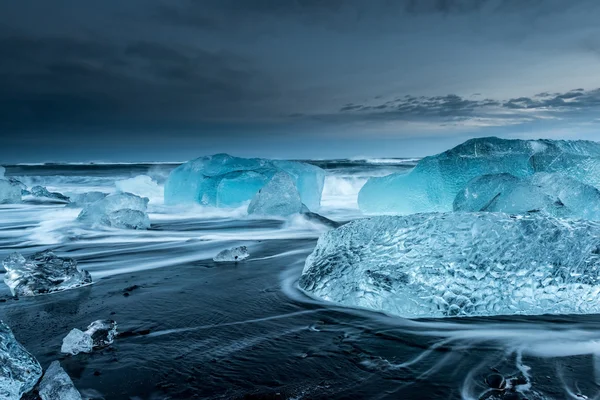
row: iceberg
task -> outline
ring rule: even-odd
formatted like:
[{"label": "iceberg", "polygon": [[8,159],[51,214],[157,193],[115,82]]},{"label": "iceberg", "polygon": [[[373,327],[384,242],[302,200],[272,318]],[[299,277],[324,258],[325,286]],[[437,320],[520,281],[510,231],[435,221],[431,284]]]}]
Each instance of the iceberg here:
[{"label": "iceberg", "polygon": [[4,179],[0,179],[0,204],[9,204],[20,203],[22,199],[21,196],[22,191],[20,186],[14,183],[9,180]]},{"label": "iceberg", "polygon": [[529,177],[521,178],[506,174],[483,175],[469,181],[464,189],[457,194],[453,206],[454,211],[478,211],[501,212],[516,214],[522,214],[541,211],[554,216],[564,218],[580,218],[594,220],[600,220],[600,191],[594,187],[582,183],[572,178],[556,173],[537,173]]},{"label": "iceberg", "polygon": [[132,178],[116,181],[115,185],[118,191],[127,193],[131,193],[140,196],[146,197],[150,199],[163,199],[163,191],[156,181],[153,180],[150,176],[144,175],[139,175]]},{"label": "iceberg", "polygon": [[291,176],[304,204],[311,209],[315,209],[319,207],[324,183],[325,173],[321,168],[305,163],[293,161],[277,161],[255,158],[246,159],[225,154],[201,157],[183,164],[172,171],[165,185],[164,197],[167,204],[197,203],[205,205],[223,207],[237,207],[252,199],[259,190],[278,172],[286,172]]},{"label": "iceberg", "polygon": [[279,216],[283,217],[302,212],[304,209],[301,197],[297,189],[293,178],[287,172],[278,172],[263,188],[258,191],[248,206],[248,214],[267,216]]},{"label": "iceberg", "polygon": [[5,323],[0,320],[0,398],[6,400],[19,400],[23,394],[32,390],[42,374],[42,368],[38,362],[15,338],[11,330]]},{"label": "iceberg", "polygon": [[4,281],[8,286],[14,296],[32,296],[56,292],[91,284],[92,280],[90,274],[86,271],[79,268],[76,261],[71,258],[63,258],[56,256],[53,252],[48,250],[34,254],[26,258],[18,253],[14,253],[7,257],[3,262],[3,266],[6,271],[4,277]]},{"label": "iceberg", "polygon": [[442,211],[451,211],[454,199],[459,191],[463,189],[470,180],[480,175],[507,173],[520,178],[526,177],[538,172],[558,172],[592,186],[600,188],[600,143],[588,141],[532,140],[512,140],[489,137],[469,140],[440,154],[421,159],[410,172],[370,178],[359,193],[358,200],[360,209],[366,213],[375,213],[408,214],[421,212]]},{"label": "iceberg", "polygon": [[472,316],[558,314],[584,314],[600,312],[600,224],[592,221],[559,219],[539,214],[515,217],[502,213],[472,213],[455,212],[415,214],[408,216],[381,216],[356,220],[323,234],[312,254],[308,257],[298,285],[309,295],[345,306],[366,308],[407,318],[430,318],[460,316]]},{"label": "iceberg", "polygon": [[85,222],[91,225],[102,225],[116,228],[127,229],[147,229],[151,226],[146,210],[148,202],[148,198],[143,198],[130,193],[118,193],[109,195],[102,199],[92,203],[86,204],[77,218],[81,221]]},{"label": "iceberg", "polygon": [[246,246],[241,246],[230,249],[227,249],[220,252],[213,258],[213,261],[218,262],[235,262],[242,261],[248,258],[250,255],[247,250]]},{"label": "iceberg", "polygon": [[60,202],[69,203],[70,201],[69,197],[57,192],[50,192],[44,187],[39,185],[31,187],[30,193],[32,196],[37,197],[51,199],[55,200]]},{"label": "iceberg", "polygon": [[44,374],[39,386],[39,395],[42,400],[80,400],[82,399],[81,395],[75,387],[71,379],[61,366],[59,361],[53,361]]},{"label": "iceberg", "polygon": [[61,348],[61,352],[66,354],[75,355],[82,353],[90,353],[93,348],[93,341],[92,337],[88,334],[76,328],[71,330],[67,336],[63,340]]}]

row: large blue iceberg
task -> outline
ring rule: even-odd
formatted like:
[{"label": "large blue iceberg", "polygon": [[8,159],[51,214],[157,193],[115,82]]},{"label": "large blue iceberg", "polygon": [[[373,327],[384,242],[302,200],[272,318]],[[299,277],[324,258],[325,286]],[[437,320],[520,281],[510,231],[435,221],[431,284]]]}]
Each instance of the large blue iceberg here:
[{"label": "large blue iceberg", "polygon": [[346,306],[366,308],[408,318],[463,316],[562,314],[600,313],[600,224],[592,221],[558,219],[542,215],[512,216],[502,213],[472,213],[454,212],[416,214],[408,216],[381,216],[357,220],[322,235],[314,251],[307,259],[299,284],[307,293],[319,298]]},{"label": "large blue iceberg", "polygon": [[221,207],[236,207],[252,199],[261,188],[278,172],[287,172],[293,179],[303,202],[310,210],[319,208],[324,181],[325,172],[316,166],[300,162],[272,160],[253,158],[248,159],[236,157],[225,154],[217,154],[212,156],[201,157],[183,164],[172,171],[165,185],[165,203],[169,204],[190,203],[199,203],[205,205]]},{"label": "large blue iceberg", "polygon": [[537,173],[529,177],[519,178],[506,173],[482,175],[473,179],[456,195],[453,205],[454,211],[477,211],[500,212],[515,214],[524,214],[532,212],[541,212],[558,217],[567,218],[580,218],[594,220],[600,220],[600,191],[594,187],[580,182],[575,179],[556,173]]},{"label": "large blue iceberg", "polygon": [[358,199],[359,207],[363,212],[372,213],[408,214],[421,212],[442,211],[451,211],[455,197],[471,179],[482,175],[508,173],[516,177],[526,177],[538,172],[557,172],[600,189],[600,143],[588,141],[526,140],[511,140],[492,137],[469,140],[454,148],[437,155],[423,158],[409,173],[398,173],[382,177],[370,178],[360,191]]}]

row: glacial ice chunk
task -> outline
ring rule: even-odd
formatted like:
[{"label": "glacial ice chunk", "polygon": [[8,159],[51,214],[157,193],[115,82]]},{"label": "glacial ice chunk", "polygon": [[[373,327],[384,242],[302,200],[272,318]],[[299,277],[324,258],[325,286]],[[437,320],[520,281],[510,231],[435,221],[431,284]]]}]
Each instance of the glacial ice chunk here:
[{"label": "glacial ice chunk", "polygon": [[127,229],[148,229],[151,225],[146,211],[147,205],[149,200],[130,193],[117,193],[109,195],[102,199],[86,205],[78,216],[78,220],[85,222],[92,225],[102,225],[116,228]]},{"label": "glacial ice chunk", "polygon": [[157,202],[162,201],[164,195],[163,190],[158,184],[158,183],[149,176],[145,175],[140,175],[127,179],[119,180],[114,183],[118,191],[122,192],[131,193],[140,196],[149,198],[150,201]]},{"label": "glacial ice chunk", "polygon": [[242,261],[246,259],[250,256],[246,247],[247,246],[241,246],[230,249],[227,249],[220,252],[213,258],[213,261],[218,262],[235,262]]},{"label": "glacial ice chunk", "polygon": [[223,207],[236,207],[252,199],[259,189],[278,172],[284,171],[291,175],[303,201],[309,208],[314,209],[319,207],[324,182],[325,172],[317,166],[295,161],[276,161],[254,158],[249,159],[236,157],[225,154],[217,154],[212,156],[201,157],[183,164],[172,171],[165,185],[165,200],[166,204],[199,203],[205,205]]},{"label": "glacial ice chunk", "polygon": [[33,389],[42,374],[42,368],[36,359],[17,341],[9,327],[5,323],[0,320],[0,398],[6,400],[19,400],[23,394],[28,392]]},{"label": "glacial ice chunk", "polygon": [[293,179],[287,172],[278,172],[254,197],[248,207],[248,214],[267,216],[287,216],[299,213],[303,211],[303,204]]},{"label": "glacial ice chunk", "polygon": [[32,187],[30,191],[30,194],[35,197],[45,198],[55,200],[60,202],[69,203],[70,201],[69,197],[57,192],[49,192],[45,187],[37,185]]},{"label": "glacial ice chunk", "polygon": [[381,216],[357,220],[322,234],[313,253],[307,259],[299,284],[307,293],[324,300],[352,307],[362,307],[408,318],[528,314],[583,314],[600,312],[600,223],[583,220],[565,220],[537,214],[515,217],[500,213],[472,213],[454,212],[416,214],[408,216]]},{"label": "glacial ice chunk", "polygon": [[93,346],[93,341],[92,337],[88,334],[76,328],[71,330],[67,336],[63,340],[61,348],[61,352],[67,354],[76,355],[80,353],[91,353]]},{"label": "glacial ice chunk", "polygon": [[413,170],[407,173],[398,173],[382,177],[371,177],[359,192],[358,201],[360,209],[367,213],[381,213],[404,214],[435,211],[450,211],[456,194],[472,179],[480,175],[507,173],[519,177],[529,176],[536,172],[559,172],[600,189],[600,143],[585,141],[530,140],[512,140],[489,137],[469,140],[440,154],[421,159]]},{"label": "glacial ice chunk", "polygon": [[117,334],[117,325],[116,321],[112,320],[98,320],[91,323],[87,328],[88,329],[84,332],[93,339],[93,348],[99,348],[107,346],[113,343],[115,338]]},{"label": "glacial ice chunk", "polygon": [[53,361],[44,374],[39,386],[39,394],[42,400],[81,400],[82,398],[69,376],[61,366],[59,361]]},{"label": "glacial ice chunk", "polygon": [[32,296],[56,292],[74,288],[92,283],[91,275],[86,271],[79,268],[76,261],[71,258],[63,258],[56,256],[53,252],[48,250],[34,254],[26,258],[18,253],[14,253],[7,257],[3,262],[3,266],[6,271],[4,277],[4,281],[9,287],[14,296]]},{"label": "glacial ice chunk", "polygon": [[21,187],[13,183],[9,180],[5,179],[0,179],[0,204],[9,204],[20,203],[22,199],[21,194]]},{"label": "glacial ice chunk", "polygon": [[584,184],[572,178],[556,173],[537,173],[529,177],[518,178],[508,174],[485,175],[475,178],[468,182],[466,187],[458,193],[454,201],[454,211],[478,211],[501,212],[516,214],[521,214],[540,211],[557,217],[568,218],[580,218],[594,220],[600,220],[600,191],[592,186]]}]

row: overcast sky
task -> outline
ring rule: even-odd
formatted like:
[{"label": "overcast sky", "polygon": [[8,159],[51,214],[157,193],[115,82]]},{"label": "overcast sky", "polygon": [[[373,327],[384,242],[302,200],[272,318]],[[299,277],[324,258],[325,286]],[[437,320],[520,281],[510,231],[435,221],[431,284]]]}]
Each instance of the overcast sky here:
[{"label": "overcast sky", "polygon": [[154,161],[183,160],[217,152],[279,158],[410,157],[436,153],[474,136],[494,136],[526,138],[600,139],[600,2],[596,0],[236,0],[102,0],[20,0],[0,2],[0,163],[47,161]]}]

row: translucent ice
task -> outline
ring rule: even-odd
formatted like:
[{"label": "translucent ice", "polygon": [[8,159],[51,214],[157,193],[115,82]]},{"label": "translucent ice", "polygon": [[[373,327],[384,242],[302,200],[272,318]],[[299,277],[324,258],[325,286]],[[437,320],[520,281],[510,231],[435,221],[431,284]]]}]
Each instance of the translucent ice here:
[{"label": "translucent ice", "polygon": [[39,185],[31,187],[30,193],[32,196],[56,200],[56,201],[68,203],[70,201],[69,197],[57,192],[50,192],[44,187]]},{"label": "translucent ice", "polygon": [[314,209],[319,207],[323,186],[325,174],[323,170],[313,165],[291,161],[273,161],[255,158],[249,159],[235,157],[225,154],[216,155],[203,157],[187,162],[172,171],[165,185],[165,202],[171,204],[196,202],[200,204],[223,207],[234,207],[252,199],[259,189],[278,172],[285,171],[291,175],[303,201],[309,208]]},{"label": "translucent ice", "polygon": [[231,249],[227,249],[220,252],[213,258],[213,261],[218,262],[236,262],[244,260],[250,256],[247,250],[246,246],[236,247]]},{"label": "translucent ice", "polygon": [[42,374],[42,369],[37,361],[15,338],[9,327],[0,320],[0,398],[6,400],[19,400],[23,394],[32,390]]},{"label": "translucent ice", "polygon": [[410,173],[399,173],[379,178],[370,178],[360,191],[358,200],[361,210],[368,213],[385,213],[406,214],[433,211],[450,211],[456,194],[465,187],[468,181],[478,176],[488,174],[509,173],[517,177],[531,176],[534,172],[559,172],[596,187],[600,187],[600,143],[585,141],[526,140],[507,140],[491,137],[470,140],[454,148],[437,155],[423,158]]},{"label": "translucent ice", "polygon": [[70,258],[62,258],[58,257],[51,251],[44,251],[32,255],[26,258],[18,253],[13,253],[2,262],[6,272],[4,276],[4,281],[9,287],[13,295],[18,296],[32,296],[66,290],[89,284],[92,282],[91,276],[87,271],[79,269],[75,260]]},{"label": "translucent ice", "polygon": [[69,376],[60,365],[59,361],[53,361],[44,374],[39,386],[39,394],[42,400],[81,400],[82,398]]},{"label": "translucent ice", "polygon": [[0,179],[0,204],[4,204],[21,203],[21,187],[13,183],[9,180],[5,179]]},{"label": "translucent ice", "polygon": [[254,197],[248,207],[248,214],[268,216],[286,216],[299,213],[303,210],[303,204],[293,179],[287,172],[278,172]]},{"label": "translucent ice", "polygon": [[148,198],[143,198],[130,193],[117,193],[109,195],[102,199],[92,203],[87,204],[79,214],[78,219],[92,225],[101,225],[118,228],[127,229],[149,229],[150,223],[146,210],[148,202]]},{"label": "translucent ice", "polygon": [[148,198],[154,202],[162,201],[163,197],[163,189],[150,176],[144,175],[140,175],[132,178],[116,181],[115,184],[116,188],[121,192],[125,192]]},{"label": "translucent ice", "polygon": [[93,348],[105,347],[113,343],[115,338],[117,334],[117,323],[112,320],[98,320],[91,323],[87,328],[88,329],[84,332],[93,339]]},{"label": "translucent ice", "polygon": [[600,312],[600,224],[584,220],[563,220],[536,214],[514,218],[504,213],[470,213],[454,212],[421,214],[406,216],[381,216],[353,221],[321,236],[314,251],[307,259],[299,284],[308,293],[325,300],[348,306],[361,307],[409,318],[426,317],[508,315],[517,314],[579,314]]},{"label": "translucent ice", "polygon": [[468,182],[466,187],[458,193],[454,201],[454,211],[478,211],[503,212],[515,214],[522,214],[534,211],[541,211],[554,216],[566,218],[579,218],[595,220],[600,220],[600,191],[592,186],[584,184],[572,178],[557,173],[537,173],[529,177],[518,178],[508,174],[501,174],[485,175],[475,178]]},{"label": "translucent ice", "polygon": [[80,353],[91,353],[93,346],[93,341],[92,337],[88,334],[78,329],[72,329],[69,333],[63,340],[61,348],[61,352],[67,354],[76,355]]}]

